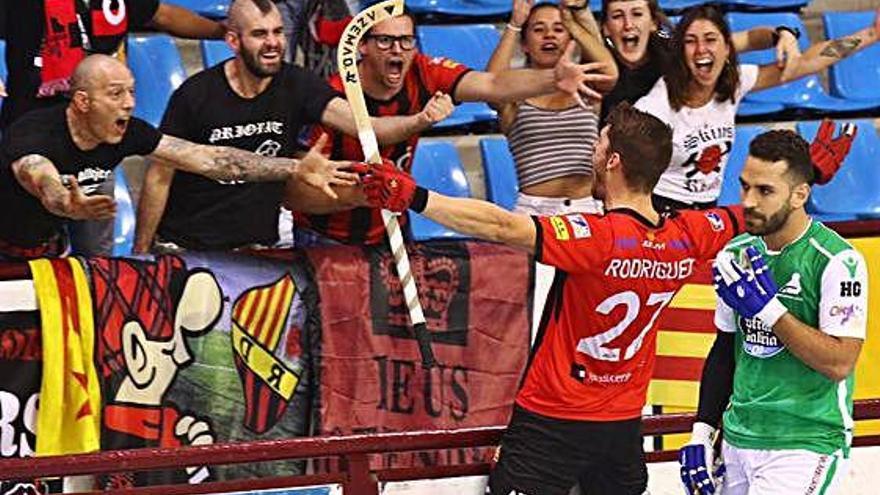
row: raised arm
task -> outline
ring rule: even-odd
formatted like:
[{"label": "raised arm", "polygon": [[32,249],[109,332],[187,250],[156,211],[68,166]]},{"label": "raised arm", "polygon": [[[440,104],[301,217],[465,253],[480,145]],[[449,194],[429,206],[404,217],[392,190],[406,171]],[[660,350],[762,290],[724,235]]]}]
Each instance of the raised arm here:
[{"label": "raised arm", "polygon": [[194,173],[216,180],[259,182],[285,181],[291,178],[302,181],[310,186],[323,191],[329,196],[335,198],[336,194],[331,189],[330,185],[350,185],[356,183],[357,175],[341,170],[349,166],[350,162],[339,162],[326,159],[320,152],[326,142],[326,136],[322,136],[303,159],[265,157],[254,153],[230,147],[201,145],[168,135],[163,135],[157,147],[150,156],[158,159],[177,169]]},{"label": "raised arm", "polygon": [[40,200],[41,204],[51,213],[58,216],[79,220],[90,219],[107,219],[114,217],[116,209],[116,204],[114,198],[104,195],[85,196],[80,189],[75,178],[68,177],[63,180],[54,164],[47,158],[40,155],[32,154],[20,158],[11,164],[12,170],[15,177],[25,190]]},{"label": "raised arm", "polygon": [[159,224],[164,213],[171,184],[175,171],[172,167],[160,161],[153,161],[149,165],[144,179],[144,183],[139,202],[133,251],[136,254],[148,253],[151,247]]},{"label": "raised arm", "polygon": [[571,60],[575,44],[571,42],[554,69],[524,69],[506,70],[496,73],[473,71],[467,73],[456,88],[455,101],[482,101],[498,103],[514,102],[541,95],[560,91],[570,94],[582,102],[582,96],[594,100],[600,100],[602,95],[589,85],[606,83],[612,79],[606,74],[597,73],[604,64],[598,63],[574,64]]},{"label": "raised arm", "polygon": [[786,26],[779,26],[775,28],[767,27],[757,27],[749,30],[733,33],[732,37],[734,46],[737,52],[757,51],[776,47],[777,64],[783,68],[787,63],[796,61],[801,54],[798,42],[798,37],[795,30]]},{"label": "raised arm", "polygon": [[[493,52],[485,69],[487,73],[497,74],[511,68],[511,63],[514,57],[518,43],[520,42],[522,31],[525,27],[530,12],[535,0],[514,0],[510,19],[503,32],[498,44]],[[501,129],[505,132],[512,124],[516,115],[516,106],[512,103],[490,102],[491,106],[499,113]]]},{"label": "raised arm", "polygon": [[874,24],[853,34],[840,38],[815,44],[808,49],[795,61],[786,65],[784,70],[777,65],[767,65],[760,67],[757,82],[753,90],[763,89],[779,85],[820,71],[861,50],[877,42],[880,31],[880,9],[878,9]]},{"label": "raised arm", "polygon": [[[371,117],[372,125],[380,145],[395,144],[406,140],[430,128],[433,124],[446,118],[455,109],[450,96],[437,92],[420,112],[412,115],[377,117]],[[336,97],[330,101],[322,114],[321,123],[351,136],[357,137],[357,128],[351,108],[345,99]]]},{"label": "raised arm", "polygon": [[424,209],[420,210],[415,206],[415,211],[458,232],[482,239],[501,243],[526,250],[531,254],[535,254],[535,246],[537,234],[535,224],[528,215],[516,214],[486,201],[467,198],[455,198],[418,188],[427,199]]},{"label": "raised arm", "polygon": [[389,162],[371,166],[369,174],[364,178],[364,190],[367,198],[372,206],[400,212],[410,209],[450,228],[464,234],[521,248],[531,253],[535,253],[537,233],[535,224],[529,216],[512,213],[488,202],[467,198],[453,198],[418,187],[410,175],[398,169]]},{"label": "raised arm", "polygon": [[177,37],[196,39],[223,39],[226,29],[224,25],[201,16],[185,8],[161,2],[150,23],[155,28]]},{"label": "raised arm", "polygon": [[599,62],[604,64],[597,72],[611,77],[608,81],[597,82],[594,87],[604,94],[611,91],[616,84],[619,75],[617,65],[611,53],[604,43],[600,29],[589,7],[589,2],[583,3],[579,0],[560,0],[560,11],[563,24],[580,47],[582,62]]}]

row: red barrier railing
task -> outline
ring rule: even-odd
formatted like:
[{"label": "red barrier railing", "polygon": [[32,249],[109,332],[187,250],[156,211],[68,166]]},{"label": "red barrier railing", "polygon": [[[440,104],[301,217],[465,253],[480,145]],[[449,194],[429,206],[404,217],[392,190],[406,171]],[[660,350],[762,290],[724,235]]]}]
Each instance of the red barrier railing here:
[{"label": "red barrier railing", "polygon": [[[114,491],[123,494],[199,494],[246,489],[250,490],[338,483],[344,487],[345,494],[378,495],[377,481],[395,481],[487,474],[490,466],[484,463],[462,465],[374,470],[370,468],[369,454],[489,446],[497,445],[504,430],[503,426],[450,431],[387,433],[338,437],[314,437],[170,448],[151,448],[101,452],[80,455],[0,460],[0,472],[5,479],[33,478],[165,469],[183,466],[217,465],[335,457],[342,458],[340,473],[207,483],[201,485],[148,487]],[[647,415],[643,420],[645,436],[688,432],[693,420],[693,414]],[[858,420],[880,419],[880,399],[855,401],[854,417]],[[678,457],[676,451],[647,452],[648,462],[670,461]],[[854,446],[880,445],[880,435],[856,437]]]}]

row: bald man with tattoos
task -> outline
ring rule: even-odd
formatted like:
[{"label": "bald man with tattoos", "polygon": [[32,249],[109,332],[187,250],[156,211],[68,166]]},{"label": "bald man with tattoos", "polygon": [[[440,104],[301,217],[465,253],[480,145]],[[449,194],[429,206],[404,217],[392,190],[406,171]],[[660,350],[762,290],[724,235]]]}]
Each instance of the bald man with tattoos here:
[{"label": "bald man with tattoos", "polygon": [[335,196],[329,185],[352,185],[357,176],[341,170],[348,163],[328,161],[315,148],[301,159],[269,158],[235,148],[201,145],[163,134],[145,122],[132,116],[134,105],[134,79],[128,68],[116,59],[103,55],[91,55],[77,66],[72,78],[70,103],[31,112],[17,121],[4,133],[0,153],[0,220],[0,259],[15,260],[64,255],[69,251],[65,223],[70,220],[99,219],[112,218],[117,206],[112,197],[93,193],[119,161],[128,156],[138,155],[156,158],[177,169],[219,180],[276,181],[295,180]]}]

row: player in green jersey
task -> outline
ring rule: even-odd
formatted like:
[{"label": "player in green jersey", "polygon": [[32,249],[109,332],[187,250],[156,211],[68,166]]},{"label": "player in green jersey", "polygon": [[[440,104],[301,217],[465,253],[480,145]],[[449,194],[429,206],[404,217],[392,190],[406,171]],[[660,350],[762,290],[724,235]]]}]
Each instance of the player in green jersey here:
[{"label": "player in green jersey", "polygon": [[[714,270],[715,287],[719,297],[715,317],[718,334],[703,370],[697,418],[690,443],[681,450],[681,477],[689,493],[712,494],[722,490],[724,495],[817,495],[834,493],[845,476],[852,436],[853,372],[866,332],[868,275],[864,259],[847,241],[811,217],[804,211],[813,177],[808,144],[793,131],[769,131],[753,140],[740,181],[747,233],[734,238],[717,257]],[[723,417],[722,465],[713,462],[712,438]]]}]

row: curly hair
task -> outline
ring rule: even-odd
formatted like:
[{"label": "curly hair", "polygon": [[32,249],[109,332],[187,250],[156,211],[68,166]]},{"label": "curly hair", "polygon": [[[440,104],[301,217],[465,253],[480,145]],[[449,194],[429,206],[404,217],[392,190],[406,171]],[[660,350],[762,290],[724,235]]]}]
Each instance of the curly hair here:
[{"label": "curly hair", "polygon": [[756,137],[749,145],[749,155],[764,161],[771,162],[785,161],[787,165],[786,175],[792,185],[803,183],[812,183],[814,179],[814,171],[810,155],[810,144],[796,132],[789,130],[771,130]]}]

